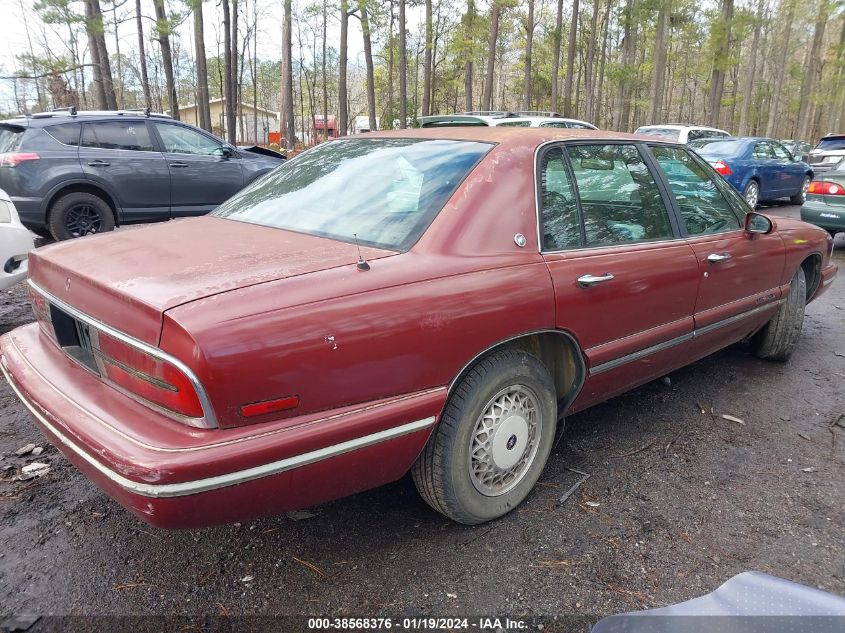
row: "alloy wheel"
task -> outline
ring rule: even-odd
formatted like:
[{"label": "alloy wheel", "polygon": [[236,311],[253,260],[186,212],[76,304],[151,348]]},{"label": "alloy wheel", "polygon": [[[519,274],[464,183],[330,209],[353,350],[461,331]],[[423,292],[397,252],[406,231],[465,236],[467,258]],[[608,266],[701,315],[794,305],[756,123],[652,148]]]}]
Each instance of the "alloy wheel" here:
[{"label": "alloy wheel", "polygon": [[86,204],[80,204],[70,208],[67,212],[65,218],[65,229],[74,236],[80,236],[99,233],[102,225],[102,221],[99,212],[92,205]]},{"label": "alloy wheel", "polygon": [[755,209],[759,200],[759,189],[757,183],[753,181],[748,184],[746,188],[744,196],[746,201],[752,209]]},{"label": "alloy wheel", "polygon": [[502,495],[513,489],[526,474],[535,458],[542,434],[543,418],[537,395],[529,387],[522,385],[512,385],[503,389],[490,399],[476,423],[470,440],[469,473],[473,486],[483,495],[492,497]]}]

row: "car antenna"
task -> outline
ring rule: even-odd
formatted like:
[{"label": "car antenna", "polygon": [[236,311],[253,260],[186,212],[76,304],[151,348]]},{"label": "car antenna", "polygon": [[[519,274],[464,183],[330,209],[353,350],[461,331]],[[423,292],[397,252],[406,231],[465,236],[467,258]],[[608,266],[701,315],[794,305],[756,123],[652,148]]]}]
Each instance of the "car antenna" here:
[{"label": "car antenna", "polygon": [[368,262],[363,259],[361,252],[360,247],[357,236],[357,233],[353,234],[355,241],[356,247],[358,251],[359,258],[357,264],[357,268],[363,271],[370,270],[370,266]]}]

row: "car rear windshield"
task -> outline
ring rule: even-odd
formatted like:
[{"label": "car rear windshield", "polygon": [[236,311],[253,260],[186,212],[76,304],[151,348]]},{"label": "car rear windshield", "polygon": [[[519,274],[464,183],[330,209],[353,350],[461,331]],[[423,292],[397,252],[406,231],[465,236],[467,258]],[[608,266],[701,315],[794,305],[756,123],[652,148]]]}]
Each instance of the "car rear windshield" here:
[{"label": "car rear windshield", "polygon": [[324,143],[296,157],[239,193],[219,207],[212,215],[334,239],[401,251],[406,250],[417,241],[464,178],[493,145],[487,143],[447,140],[401,139],[350,139]]},{"label": "car rear windshield", "polygon": [[837,137],[822,138],[816,146],[815,149],[822,150],[841,150],[845,149],[845,136],[835,136]]},{"label": "car rear windshield", "polygon": [[0,153],[16,152],[20,147],[25,130],[24,128],[18,126],[8,125],[0,125]]},{"label": "car rear windshield", "polygon": [[727,157],[733,157],[741,154],[745,146],[743,142],[732,140],[715,140],[701,139],[703,140],[694,141],[690,144],[701,156],[722,158]]},{"label": "car rear windshield", "polygon": [[678,141],[680,137],[680,130],[669,128],[663,128],[649,127],[647,128],[640,128],[636,130],[636,133],[645,135],[654,136],[673,141]]}]

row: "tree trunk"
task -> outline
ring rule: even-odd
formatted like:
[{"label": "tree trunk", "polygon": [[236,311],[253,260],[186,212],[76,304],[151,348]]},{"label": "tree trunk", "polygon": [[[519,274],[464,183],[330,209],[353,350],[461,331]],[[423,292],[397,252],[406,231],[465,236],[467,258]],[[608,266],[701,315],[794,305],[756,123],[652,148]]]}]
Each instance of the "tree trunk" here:
[{"label": "tree trunk", "polygon": [[408,111],[407,110],[407,63],[406,40],[406,0],[399,0],[399,83],[400,115],[400,129],[407,128]]},{"label": "tree trunk", "polygon": [[831,6],[830,0],[821,0],[814,28],[808,66],[803,74],[800,91],[799,102],[797,139],[807,139],[810,131],[812,100],[814,91],[821,72],[821,50],[826,26]]},{"label": "tree trunk", "polygon": [[523,93],[523,110],[530,111],[532,106],[532,55],[534,31],[535,24],[534,19],[534,0],[528,0],[526,23],[526,42],[524,62]]},{"label": "tree trunk", "polygon": [[487,52],[487,65],[482,97],[482,110],[492,110],[493,85],[496,55],[501,8],[498,0],[494,0],[491,7],[490,24]]},{"label": "tree trunk", "polygon": [[322,66],[322,91],[323,103],[322,107],[323,111],[323,140],[327,140],[328,95],[327,72],[327,64],[326,60],[327,50],[327,0],[323,0],[322,11],[322,58],[321,62]]},{"label": "tree trunk", "polygon": [[557,0],[555,28],[553,32],[551,82],[551,110],[556,112],[558,108],[559,92],[559,71],[562,41],[563,15],[563,0]]},{"label": "tree trunk", "polygon": [[659,9],[656,27],[654,67],[651,86],[651,104],[648,122],[652,124],[659,123],[662,119],[662,111],[665,86],[667,53],[667,36],[668,18],[671,11],[671,0],[664,0]]},{"label": "tree trunk", "polygon": [[338,124],[338,134],[344,137],[347,133],[348,129],[347,82],[347,56],[348,20],[349,16],[348,5],[348,0],[341,0],[340,6],[341,18],[339,66],[338,107],[339,111]]},{"label": "tree trunk", "polygon": [[[229,39],[231,50],[230,57],[231,63],[228,78],[230,85],[229,95],[232,97],[226,101],[226,108],[227,128],[231,129],[229,138],[229,142],[233,144],[237,143],[238,133],[238,127],[239,119],[236,115],[239,107],[238,72],[238,62],[239,58],[238,51],[238,0],[230,0],[231,4],[231,34]],[[287,38],[290,46],[290,37]]]},{"label": "tree trunk", "polygon": [[102,69],[102,79],[105,96],[108,109],[117,110],[117,105],[109,56],[105,41],[104,24],[100,7],[99,0],[88,0],[92,6],[92,14],[95,20],[95,39],[99,58]]},{"label": "tree trunk", "polygon": [[375,83],[374,76],[374,68],[369,20],[366,3],[367,0],[358,0],[364,47],[366,70],[366,85],[369,129],[372,131],[378,130],[376,120]]},{"label": "tree trunk", "polygon": [[224,96],[224,114],[227,140],[234,145],[235,141],[235,133],[234,116],[230,116],[230,110],[235,98],[232,92],[232,84],[231,77],[233,72],[232,68],[231,27],[230,7],[229,0],[222,0],[224,36],[224,68],[222,80],[222,88]]},{"label": "tree trunk", "polygon": [[597,32],[599,9],[599,0],[593,0],[593,9],[590,26],[585,74],[585,115],[588,120],[592,120],[593,116],[595,90],[594,87],[594,73],[596,46],[598,41]]},{"label": "tree trunk", "polygon": [[780,98],[781,96],[789,53],[790,42],[795,10],[796,0],[784,0],[788,6],[784,29],[785,33],[782,43],[775,45],[781,48],[782,53],[775,68],[774,90],[771,98],[765,133],[765,137],[771,137],[774,133],[778,115]]},{"label": "tree trunk", "polygon": [[473,71],[474,33],[473,28],[475,17],[475,9],[474,0],[468,0],[467,7],[467,11],[464,17],[464,22],[465,40],[467,43],[464,53],[465,56],[464,75],[465,110],[469,111],[473,110]]},{"label": "tree trunk", "polygon": [[179,110],[173,68],[172,55],[169,36],[170,26],[164,5],[164,0],[153,0],[157,22],[157,38],[161,48],[168,98],[168,103],[170,111],[170,116],[177,120],[179,119]]},{"label": "tree trunk", "polygon": [[100,109],[106,110],[112,108],[106,93],[105,82],[104,64],[100,56],[101,49],[98,43],[98,31],[102,31],[102,19],[95,9],[95,3],[91,0],[86,0],[84,5],[86,16],[85,25],[89,43],[89,49],[93,66],[92,74],[97,107]]},{"label": "tree trunk", "polygon": [[734,8],[734,0],[722,0],[720,19],[711,28],[716,29],[710,83],[707,112],[709,125],[719,128],[721,113],[721,104],[724,92],[725,77],[726,71],[730,63],[731,39],[731,26]]},{"label": "tree trunk", "polygon": [[579,16],[579,0],[573,0],[572,5],[572,16],[568,41],[567,58],[567,64],[564,88],[564,116],[571,117],[573,113],[572,108],[572,100],[573,84],[575,65],[575,57]]},{"label": "tree trunk", "polygon": [[423,69],[424,81],[421,109],[421,115],[426,116],[430,115],[431,105],[432,79],[432,43],[433,35],[432,12],[432,0],[425,0],[425,36],[424,59],[424,67]]},{"label": "tree trunk", "polygon": [[610,15],[612,0],[607,0],[602,25],[602,46],[598,74],[598,84],[596,92],[594,117],[592,122],[597,125],[603,126],[604,122],[602,120],[601,113],[604,91],[604,83],[610,25]]},{"label": "tree trunk", "polygon": [[762,25],[764,18],[763,12],[765,7],[765,0],[759,0],[755,20],[755,24],[749,58],[749,63],[748,76],[743,78],[744,84],[742,101],[738,131],[739,136],[746,136],[748,132],[748,121],[751,103],[753,96],[757,62],[757,54],[761,32]]},{"label": "tree trunk", "polygon": [[389,49],[388,54],[388,106],[387,108],[389,129],[393,129],[394,113],[394,49],[393,42],[394,23],[393,0],[390,0],[389,5],[390,16],[389,18],[388,45]]},{"label": "tree trunk", "polygon": [[136,19],[138,42],[140,63],[141,79],[145,107],[151,109],[152,107],[146,57],[141,8],[141,0],[136,0]]},{"label": "tree trunk", "polygon": [[284,0],[284,11],[282,41],[282,72],[281,113],[280,129],[285,137],[285,147],[289,151],[294,149],[295,133],[292,66],[292,0]]},{"label": "tree trunk", "polygon": [[207,62],[204,39],[202,0],[194,0],[193,20],[194,24],[194,38],[197,80],[197,110],[198,116],[197,120],[200,127],[205,130],[211,132],[212,130],[209,100]]}]

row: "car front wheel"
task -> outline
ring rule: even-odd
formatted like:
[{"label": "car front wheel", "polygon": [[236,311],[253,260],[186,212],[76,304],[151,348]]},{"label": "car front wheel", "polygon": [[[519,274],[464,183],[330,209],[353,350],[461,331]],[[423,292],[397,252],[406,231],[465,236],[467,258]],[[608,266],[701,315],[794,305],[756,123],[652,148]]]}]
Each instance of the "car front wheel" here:
[{"label": "car front wheel", "polygon": [[438,425],[411,472],[417,489],[428,504],[451,519],[464,524],[479,524],[502,516],[517,507],[527,496],[540,476],[552,447],[557,423],[557,406],[554,383],[546,368],[535,356],[519,350],[502,350],[478,362],[456,386],[447,403]]},{"label": "car front wheel", "polygon": [[799,267],[792,279],[788,296],[780,306],[777,312],[767,324],[752,337],[752,345],[754,352],[758,357],[769,360],[784,361],[788,360],[800,335],[803,323],[806,301],[806,278],[803,268]]},{"label": "car front wheel", "polygon": [[747,185],[743,193],[744,198],[751,208],[752,210],[756,208],[759,201],[759,186],[757,182],[752,179]]}]

